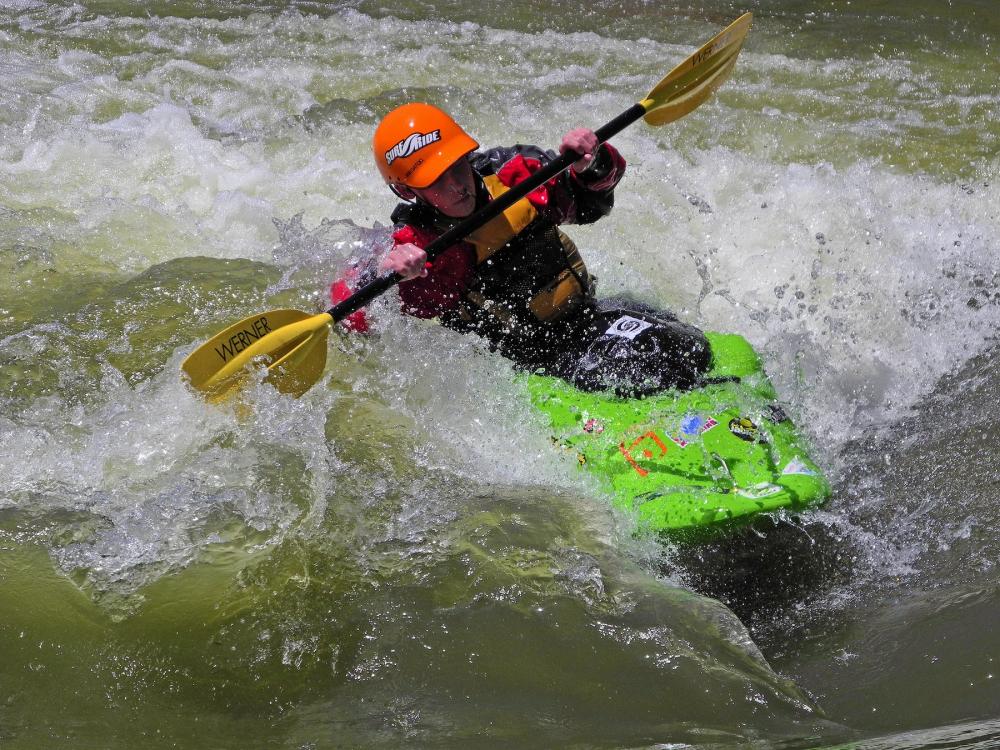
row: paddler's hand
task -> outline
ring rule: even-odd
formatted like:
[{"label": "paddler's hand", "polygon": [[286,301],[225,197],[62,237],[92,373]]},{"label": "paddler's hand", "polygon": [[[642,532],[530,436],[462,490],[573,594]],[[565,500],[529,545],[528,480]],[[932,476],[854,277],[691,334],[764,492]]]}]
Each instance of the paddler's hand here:
[{"label": "paddler's hand", "polygon": [[572,170],[578,174],[584,171],[592,164],[599,146],[598,139],[594,132],[586,128],[575,128],[567,133],[563,138],[559,148],[561,154],[570,151],[581,155],[580,159],[572,164]]},{"label": "paddler's hand", "polygon": [[386,257],[380,262],[379,267],[380,272],[393,271],[401,276],[403,281],[410,280],[414,278],[427,276],[427,255],[423,248],[411,243],[396,244]]}]

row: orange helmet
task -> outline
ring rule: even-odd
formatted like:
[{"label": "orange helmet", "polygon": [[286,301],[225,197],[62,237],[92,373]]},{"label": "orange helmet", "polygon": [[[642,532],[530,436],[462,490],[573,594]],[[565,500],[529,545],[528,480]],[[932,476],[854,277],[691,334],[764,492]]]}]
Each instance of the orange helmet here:
[{"label": "orange helmet", "polygon": [[398,107],[383,118],[374,132],[372,147],[378,168],[386,182],[418,189],[428,187],[457,160],[477,148],[478,144],[448,115],[437,107],[422,103],[410,103]]}]

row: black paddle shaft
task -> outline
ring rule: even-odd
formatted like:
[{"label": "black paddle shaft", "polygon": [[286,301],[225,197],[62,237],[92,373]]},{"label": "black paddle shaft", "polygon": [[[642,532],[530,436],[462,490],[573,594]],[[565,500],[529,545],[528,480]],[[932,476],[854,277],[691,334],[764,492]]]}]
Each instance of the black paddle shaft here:
[{"label": "black paddle shaft", "polygon": [[[461,240],[500,214],[506,209],[544,183],[561,173],[581,157],[578,153],[567,151],[497,198],[435,239],[425,250],[430,261],[455,243]],[[394,272],[378,278],[360,288],[345,300],[330,308],[327,312],[336,323],[366,305],[372,300],[403,280],[402,276]],[[600,145],[646,114],[646,110],[641,104],[637,103],[594,132]]]}]

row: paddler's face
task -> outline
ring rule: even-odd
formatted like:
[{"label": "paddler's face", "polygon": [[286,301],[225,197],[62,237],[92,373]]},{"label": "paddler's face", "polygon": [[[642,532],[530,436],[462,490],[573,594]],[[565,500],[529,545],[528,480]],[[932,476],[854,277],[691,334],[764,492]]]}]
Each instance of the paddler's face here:
[{"label": "paddler's face", "polygon": [[469,216],[475,208],[476,196],[474,175],[468,160],[462,157],[446,170],[436,181],[426,188],[413,188],[412,192],[423,201],[431,205],[445,215],[454,218],[463,218]]}]

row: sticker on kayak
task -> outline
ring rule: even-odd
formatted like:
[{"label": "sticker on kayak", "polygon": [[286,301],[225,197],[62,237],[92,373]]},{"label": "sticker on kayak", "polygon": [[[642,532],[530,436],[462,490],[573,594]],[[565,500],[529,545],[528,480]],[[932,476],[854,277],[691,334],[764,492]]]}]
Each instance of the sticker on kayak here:
[{"label": "sticker on kayak", "polygon": [[771,403],[765,406],[765,412],[764,416],[773,423],[777,424],[788,421],[789,418],[784,410],[780,405]]},{"label": "sticker on kayak", "polygon": [[686,447],[690,441],[694,439],[718,425],[717,421],[710,417],[707,418],[700,415],[692,415],[684,418],[681,423],[680,428],[680,435],[676,436],[671,436],[671,439],[681,447]]},{"label": "sticker on kayak", "polygon": [[651,323],[629,316],[625,315],[616,320],[606,331],[605,335],[612,335],[626,338],[631,340],[648,328],[653,326]]},{"label": "sticker on kayak", "polygon": [[668,450],[666,445],[655,432],[651,430],[637,438],[626,448],[624,441],[619,445],[619,449],[626,460],[639,475],[643,477],[647,476],[649,472],[641,467],[634,456],[633,451],[642,444],[641,457],[647,459],[653,459],[656,455],[650,445],[644,442],[648,440],[659,450],[659,456],[662,457]]},{"label": "sticker on kayak", "polygon": [[764,442],[764,437],[755,423],[747,417],[741,417],[730,420],[728,425],[731,433],[742,440],[749,442]]},{"label": "sticker on kayak", "polygon": [[797,475],[816,476],[817,472],[802,461],[799,457],[795,457],[785,466],[781,473],[783,475]]}]

